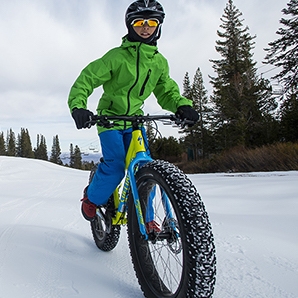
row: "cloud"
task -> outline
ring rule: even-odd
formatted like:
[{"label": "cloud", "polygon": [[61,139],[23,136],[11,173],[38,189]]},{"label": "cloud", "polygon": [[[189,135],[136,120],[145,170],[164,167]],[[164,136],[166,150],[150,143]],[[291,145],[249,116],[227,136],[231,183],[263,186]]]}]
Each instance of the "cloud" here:
[{"label": "cloud", "polygon": [[[97,9],[92,9],[93,2],[89,1],[83,9],[77,6],[74,8],[70,2],[45,1],[24,1],[17,4],[12,0],[2,11],[0,21],[0,34],[2,41],[0,45],[0,62],[1,66],[0,75],[0,96],[1,104],[0,127],[4,131],[14,126],[16,134],[21,127],[30,127],[39,123],[39,133],[53,129],[52,121],[65,118],[72,122],[66,102],[69,90],[76,77],[84,66],[93,59],[99,58],[101,46],[103,52],[108,49],[109,41],[113,36],[111,29],[105,21],[104,11]],[[58,129],[52,133],[60,133]],[[44,129],[40,126],[49,127]]]},{"label": "cloud", "polygon": [[208,74],[213,71],[209,59],[216,56],[215,47],[216,31],[220,23],[218,7],[208,5],[201,1],[188,1],[178,0],[174,8],[172,6],[167,15],[163,30],[164,34],[163,38],[160,42],[160,46],[168,59],[172,70],[173,78],[182,86],[183,77],[187,71],[192,77],[199,66],[201,70],[205,81],[208,82]]},{"label": "cloud", "polygon": [[[48,144],[52,141],[52,135],[59,134],[64,150],[68,150],[69,142],[80,144],[85,139],[96,137],[96,131],[83,131],[76,131],[67,106],[68,91],[82,69],[90,62],[100,57],[113,47],[120,46],[122,36],[126,34],[124,15],[128,5],[133,1],[125,0],[34,0],[10,1],[0,0],[0,102],[1,106],[0,119],[0,130],[5,131],[12,127],[16,133],[23,127],[27,128],[33,137],[37,132],[46,135]],[[212,66],[208,59],[217,59],[218,55],[215,50],[215,42],[218,38],[216,33],[221,23],[220,18],[227,2],[226,0],[161,0],[166,12],[166,17],[159,43],[159,49],[169,62],[171,74],[182,89],[184,74],[188,71],[191,79],[198,67],[202,70],[205,85],[210,89],[208,75],[212,74]],[[235,0],[235,5],[243,14],[244,24],[249,26],[251,35],[256,35],[255,59],[260,63],[265,55],[263,48],[276,38],[275,33],[278,28],[282,8],[286,7],[287,0],[277,1],[265,0],[261,2],[254,0],[247,2]],[[90,109],[94,110],[102,92],[99,87],[90,98]],[[161,111],[152,96],[144,108],[154,113]]]}]

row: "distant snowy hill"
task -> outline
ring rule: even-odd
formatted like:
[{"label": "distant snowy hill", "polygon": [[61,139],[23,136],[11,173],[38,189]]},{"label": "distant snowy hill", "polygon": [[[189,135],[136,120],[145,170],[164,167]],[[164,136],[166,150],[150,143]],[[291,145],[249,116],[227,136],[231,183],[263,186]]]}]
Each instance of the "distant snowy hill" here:
[{"label": "distant snowy hill", "polygon": [[[80,198],[88,180],[88,172],[55,165],[49,162],[31,159],[0,156],[0,298],[72,298],[76,297],[125,298],[139,298],[143,297],[132,267],[126,236],[126,229],[122,228],[120,242],[113,252],[106,253],[99,251],[93,242],[89,225],[80,215]],[[298,171],[288,172],[221,174],[201,174],[189,176],[199,191],[205,203],[213,227],[217,252],[217,280],[214,298],[298,298],[298,232]]]},{"label": "distant snowy hill", "polygon": [[[82,153],[82,161],[90,162],[93,161],[95,163],[99,162],[100,157],[102,156],[101,153],[97,153],[91,152],[89,153]],[[69,153],[64,152],[60,155],[61,161],[62,159],[63,164],[69,164],[70,160],[70,156]]]}]

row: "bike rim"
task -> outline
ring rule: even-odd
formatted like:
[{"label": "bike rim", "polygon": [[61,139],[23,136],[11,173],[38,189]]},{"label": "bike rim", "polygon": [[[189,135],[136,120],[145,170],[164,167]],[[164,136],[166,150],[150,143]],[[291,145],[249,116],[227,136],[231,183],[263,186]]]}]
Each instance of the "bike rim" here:
[{"label": "bike rim", "polygon": [[[162,291],[174,294],[178,291],[183,279],[184,267],[184,257],[183,242],[181,238],[179,226],[180,221],[175,211],[175,209],[167,195],[166,191],[155,181],[147,181],[146,184],[151,184],[151,190],[148,189],[147,199],[146,201],[148,207],[148,201],[152,200],[152,206],[149,212],[151,214],[153,208],[154,220],[160,225],[161,231],[160,233],[154,233],[154,235],[149,235],[149,239],[147,243],[149,252],[160,281],[160,288]],[[148,210],[145,206],[143,206],[144,213],[145,221],[151,220]],[[154,198],[152,199],[152,192],[155,192]]]},{"label": "bike rim", "polygon": [[105,238],[106,232],[106,225],[104,221],[97,215],[94,221],[94,231],[98,240],[103,240]]}]

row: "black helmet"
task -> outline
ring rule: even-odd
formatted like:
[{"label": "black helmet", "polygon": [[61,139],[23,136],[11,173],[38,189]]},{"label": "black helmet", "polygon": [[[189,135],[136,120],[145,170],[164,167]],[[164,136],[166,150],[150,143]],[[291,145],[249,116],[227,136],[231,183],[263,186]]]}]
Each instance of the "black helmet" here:
[{"label": "black helmet", "polygon": [[126,12],[125,19],[127,26],[133,21],[131,20],[142,17],[147,17],[156,18],[162,23],[164,19],[165,15],[162,5],[158,2],[154,0],[140,0],[133,2],[128,8]]},{"label": "black helmet", "polygon": [[[128,8],[125,15],[125,21],[129,32],[128,37],[133,41],[139,41],[147,43],[156,43],[156,40],[160,38],[161,32],[161,25],[163,22],[165,15],[162,5],[158,2],[154,0],[139,0],[132,3]],[[137,36],[132,28],[131,24],[134,19],[139,18],[143,18],[145,17],[150,18],[154,18],[158,19],[160,23],[157,28],[155,32],[150,39],[143,39]]]}]

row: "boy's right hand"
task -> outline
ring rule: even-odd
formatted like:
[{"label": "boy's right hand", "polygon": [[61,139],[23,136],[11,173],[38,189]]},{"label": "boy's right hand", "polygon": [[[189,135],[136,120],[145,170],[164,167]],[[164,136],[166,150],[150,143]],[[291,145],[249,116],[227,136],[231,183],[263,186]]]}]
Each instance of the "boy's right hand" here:
[{"label": "boy's right hand", "polygon": [[[185,106],[180,106],[177,111],[175,115],[181,119],[184,120],[186,119],[194,122],[194,124],[199,120],[199,116],[198,112],[194,110],[191,106],[183,105]],[[190,127],[194,125],[188,125]]]},{"label": "boy's right hand", "polygon": [[72,116],[75,122],[77,129],[87,128],[89,126],[85,124],[87,123],[86,122],[91,120],[91,119],[94,114],[90,111],[86,109],[80,108],[74,108],[72,112]]}]

